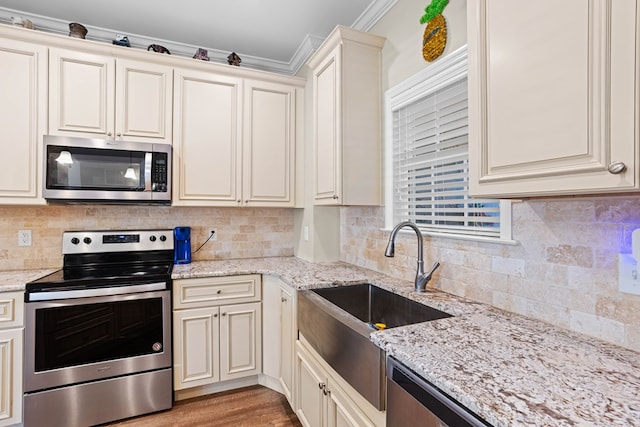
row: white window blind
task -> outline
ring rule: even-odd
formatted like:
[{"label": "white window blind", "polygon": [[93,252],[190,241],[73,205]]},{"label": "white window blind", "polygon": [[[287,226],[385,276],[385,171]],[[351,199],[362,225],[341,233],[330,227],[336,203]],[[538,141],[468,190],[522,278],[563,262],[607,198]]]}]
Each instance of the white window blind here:
[{"label": "white window blind", "polygon": [[415,85],[411,99],[391,107],[392,123],[392,147],[393,223],[412,221],[424,232],[486,237],[499,239],[505,237],[500,222],[501,202],[496,200],[468,198],[469,169],[468,148],[468,113],[466,63],[464,72],[432,87],[428,87],[416,96]]}]

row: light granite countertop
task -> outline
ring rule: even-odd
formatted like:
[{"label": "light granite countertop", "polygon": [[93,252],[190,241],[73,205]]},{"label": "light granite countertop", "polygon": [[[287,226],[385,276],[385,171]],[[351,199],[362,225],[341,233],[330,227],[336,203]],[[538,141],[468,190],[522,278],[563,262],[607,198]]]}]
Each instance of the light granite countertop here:
[{"label": "light granite countertop", "polygon": [[[345,263],[313,263],[291,257],[214,261],[201,261],[174,266],[172,279],[224,276],[242,274],[264,274],[276,276],[298,290],[363,283],[371,283],[451,314],[451,318],[373,332],[370,338],[375,344],[496,427],[536,426],[640,426],[640,354],[593,338],[438,291],[414,293],[412,282],[398,279]],[[0,291],[22,291],[26,283],[48,274],[54,270],[0,271]]]},{"label": "light granite countertop", "polygon": [[513,314],[438,291],[415,293],[411,282],[397,279],[346,263],[311,263],[295,258],[272,258],[266,259],[197,262],[174,267],[173,278],[184,278],[257,273],[277,276],[298,290],[369,282],[454,315],[450,318],[371,333],[371,340],[381,348],[496,427],[536,426],[640,426],[640,353],[616,346],[539,321]]},{"label": "light granite countertop", "polygon": [[32,270],[18,270],[0,271],[0,292],[20,291],[24,291],[26,283],[45,276],[57,270],[54,269],[36,269]]}]

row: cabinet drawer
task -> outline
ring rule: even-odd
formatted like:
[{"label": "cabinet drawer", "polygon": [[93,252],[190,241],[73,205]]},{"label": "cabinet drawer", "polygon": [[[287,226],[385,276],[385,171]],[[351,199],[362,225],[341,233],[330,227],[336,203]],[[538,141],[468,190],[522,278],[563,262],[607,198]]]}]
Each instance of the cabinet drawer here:
[{"label": "cabinet drawer", "polygon": [[21,292],[9,292],[5,293],[0,293],[0,328],[9,328],[20,327],[24,325],[24,304],[23,299],[25,295]]},{"label": "cabinet drawer", "polygon": [[240,276],[233,276],[175,280],[173,283],[173,308],[179,308],[202,307],[233,303],[252,302],[261,300],[261,275],[242,275]]}]

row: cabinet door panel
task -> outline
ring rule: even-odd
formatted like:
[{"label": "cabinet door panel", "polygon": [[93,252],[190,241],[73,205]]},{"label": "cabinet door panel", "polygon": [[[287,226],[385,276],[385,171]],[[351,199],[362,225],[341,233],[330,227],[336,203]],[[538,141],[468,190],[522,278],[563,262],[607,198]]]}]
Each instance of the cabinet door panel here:
[{"label": "cabinet door panel", "polygon": [[261,361],[261,303],[252,303],[248,304],[238,304],[220,307],[220,348],[221,380],[234,379],[260,373],[262,368]]},{"label": "cabinet door panel", "polygon": [[5,153],[11,153],[11,161],[4,164],[0,171],[0,203],[33,204],[45,202],[40,196],[40,172],[42,168],[40,152],[42,144],[42,135],[46,132],[47,72],[47,48],[36,45],[3,39],[0,42],[0,107],[0,127],[4,133],[0,141],[0,149]]},{"label": "cabinet door panel", "polygon": [[296,355],[296,390],[297,396],[295,401],[296,405],[296,414],[302,424],[306,427],[323,427],[325,407],[322,385],[326,385],[326,381],[325,376],[320,373],[304,351],[298,348]]},{"label": "cabinet door panel", "polygon": [[173,315],[174,339],[174,389],[177,390],[214,383],[220,381],[219,360],[219,311],[217,307],[212,308],[194,309],[175,311]]},{"label": "cabinet door panel", "polygon": [[115,61],[111,58],[78,52],[52,48],[50,52],[50,88],[49,133],[60,135],[76,135],[85,136],[89,134],[101,137],[112,137],[114,126],[115,72]]},{"label": "cabinet door panel", "polygon": [[117,102],[116,109],[118,113],[116,127],[116,131],[119,138],[143,141],[147,138],[151,138],[151,142],[155,141],[171,143],[172,107],[172,68],[158,65],[117,59],[116,63],[117,67]]},{"label": "cabinet door panel", "polygon": [[294,345],[296,338],[297,332],[295,324],[295,317],[296,317],[294,296],[296,291],[285,285],[281,285],[280,290],[280,299],[281,303],[280,314],[280,335],[281,339],[280,356],[280,378],[284,393],[290,403],[293,403],[294,369],[294,354],[295,350]]},{"label": "cabinet door panel", "polygon": [[[469,53],[470,169],[471,173],[470,194],[480,196],[508,196],[587,193],[628,190],[637,187],[636,164],[635,120],[631,117],[636,105],[635,77],[631,71],[635,69],[636,45],[635,27],[636,5],[634,0],[615,2],[604,0],[555,2],[548,0],[527,4],[505,0],[489,1],[484,0],[469,5]],[[624,173],[614,174],[608,172],[609,164],[622,160],[628,168]]]},{"label": "cabinet door panel", "polygon": [[2,378],[0,390],[0,426],[7,426],[16,424],[21,422],[22,418],[22,388],[23,366],[22,361],[23,333],[22,329],[0,331],[0,378]]},{"label": "cabinet door panel", "polygon": [[198,205],[206,204],[234,206],[240,203],[239,195],[241,175],[239,164],[241,157],[241,146],[239,142],[241,109],[241,80],[207,73],[186,72],[176,71],[175,89],[174,130],[174,180],[176,191],[174,195],[174,204],[188,205],[190,201],[196,201]]},{"label": "cabinet door panel", "polygon": [[248,80],[245,84],[245,96],[244,133],[243,138],[244,154],[243,195],[244,203],[250,206],[293,206],[293,188],[295,150],[295,89],[290,86]]},{"label": "cabinet door panel", "polygon": [[314,75],[314,96],[315,102],[314,121],[316,166],[315,177],[316,192],[315,197],[316,201],[326,199],[335,204],[335,197],[339,197],[340,193],[338,172],[341,168],[338,147],[338,130],[341,126],[339,113],[338,94],[339,77],[338,72],[340,67],[339,60],[340,50],[339,46],[325,61]]}]

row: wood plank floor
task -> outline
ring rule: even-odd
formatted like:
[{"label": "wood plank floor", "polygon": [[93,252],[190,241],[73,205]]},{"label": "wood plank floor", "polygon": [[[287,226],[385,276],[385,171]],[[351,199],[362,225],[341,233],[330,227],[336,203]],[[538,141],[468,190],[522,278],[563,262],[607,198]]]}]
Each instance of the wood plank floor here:
[{"label": "wood plank floor", "polygon": [[228,426],[251,427],[255,426],[296,427],[301,425],[284,396],[270,389],[260,386],[252,386],[236,390],[175,402],[171,410],[138,417],[106,425],[102,427],[214,427]]}]

